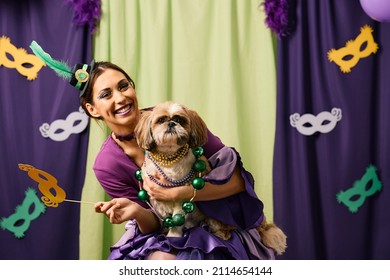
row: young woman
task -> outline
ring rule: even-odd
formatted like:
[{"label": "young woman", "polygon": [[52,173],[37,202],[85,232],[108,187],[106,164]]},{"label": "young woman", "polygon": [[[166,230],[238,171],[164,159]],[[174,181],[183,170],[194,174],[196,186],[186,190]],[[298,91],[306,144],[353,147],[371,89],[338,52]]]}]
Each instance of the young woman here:
[{"label": "young woman", "polygon": [[[203,213],[237,228],[229,240],[223,240],[207,231],[207,227],[201,226],[185,230],[183,237],[166,237],[162,232],[162,224],[145,202],[138,200],[139,183],[135,174],[144,161],[144,151],[138,146],[134,136],[134,130],[143,111],[139,109],[134,83],[127,73],[118,66],[108,62],[96,62],[90,74],[89,82],[81,99],[81,105],[90,117],[104,121],[112,132],[103,145],[96,159],[93,168],[99,182],[112,200],[107,202],[98,202],[95,206],[96,212],[103,213],[109,217],[111,223],[122,223],[127,221],[125,234],[111,249],[110,259],[274,259],[274,252],[262,244],[256,228],[263,219],[263,205],[254,192],[252,175],[244,169],[237,151],[232,148],[225,147],[219,138],[208,132],[208,141],[204,147],[204,156],[209,160],[212,170],[205,178],[205,187],[198,192],[194,200]],[[193,190],[187,186],[171,188],[162,188],[147,180],[142,183],[144,189],[157,200],[172,201],[181,201],[190,199],[193,195]]]}]

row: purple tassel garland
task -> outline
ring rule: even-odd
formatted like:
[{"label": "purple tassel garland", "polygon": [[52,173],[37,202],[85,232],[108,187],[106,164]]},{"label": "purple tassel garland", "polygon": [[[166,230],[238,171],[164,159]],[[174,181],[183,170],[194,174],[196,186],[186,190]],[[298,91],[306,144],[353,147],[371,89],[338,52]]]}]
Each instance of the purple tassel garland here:
[{"label": "purple tassel garland", "polygon": [[264,0],[263,4],[266,15],[265,23],[279,38],[283,36],[288,36],[287,26],[288,28],[288,0]]},{"label": "purple tassel garland", "polygon": [[65,2],[73,6],[74,14],[73,22],[78,26],[81,26],[87,24],[91,33],[93,33],[96,31],[97,25],[100,20],[101,12],[101,0],[65,0]]}]

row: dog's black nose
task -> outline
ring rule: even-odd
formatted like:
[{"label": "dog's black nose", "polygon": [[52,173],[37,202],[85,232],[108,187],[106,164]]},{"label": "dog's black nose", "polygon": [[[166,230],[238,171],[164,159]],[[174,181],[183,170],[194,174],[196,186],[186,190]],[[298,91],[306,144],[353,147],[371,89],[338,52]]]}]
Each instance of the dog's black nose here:
[{"label": "dog's black nose", "polygon": [[171,128],[175,127],[176,123],[172,121],[169,121],[168,126],[170,128]]}]

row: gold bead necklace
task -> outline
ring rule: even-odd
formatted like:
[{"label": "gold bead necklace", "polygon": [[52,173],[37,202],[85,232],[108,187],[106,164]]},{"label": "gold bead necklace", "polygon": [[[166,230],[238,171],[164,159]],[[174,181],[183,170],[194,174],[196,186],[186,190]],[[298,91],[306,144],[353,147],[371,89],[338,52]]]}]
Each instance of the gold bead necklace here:
[{"label": "gold bead necklace", "polygon": [[181,148],[175,153],[171,155],[167,155],[160,153],[149,152],[149,154],[153,161],[157,163],[158,165],[163,166],[169,166],[175,163],[184,158],[187,154],[189,150],[189,145],[187,144]]}]

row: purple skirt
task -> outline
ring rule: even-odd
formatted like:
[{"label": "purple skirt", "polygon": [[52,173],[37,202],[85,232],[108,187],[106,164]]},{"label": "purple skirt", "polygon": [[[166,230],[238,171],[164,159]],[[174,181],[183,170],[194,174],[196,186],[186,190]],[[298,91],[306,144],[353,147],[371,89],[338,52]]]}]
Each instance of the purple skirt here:
[{"label": "purple skirt", "polygon": [[115,245],[111,247],[111,253],[108,259],[113,260],[135,260],[146,259],[151,252],[158,251],[170,252],[177,254],[177,259],[184,260],[221,260],[226,259],[249,260],[266,260],[275,259],[275,252],[271,249],[264,246],[260,240],[261,238],[256,229],[248,230],[234,230],[229,240],[224,240],[207,231],[207,226],[205,225],[184,230],[183,237],[168,237],[160,233],[144,234],[140,233],[135,221],[129,221],[126,225],[126,231],[121,238]]}]

